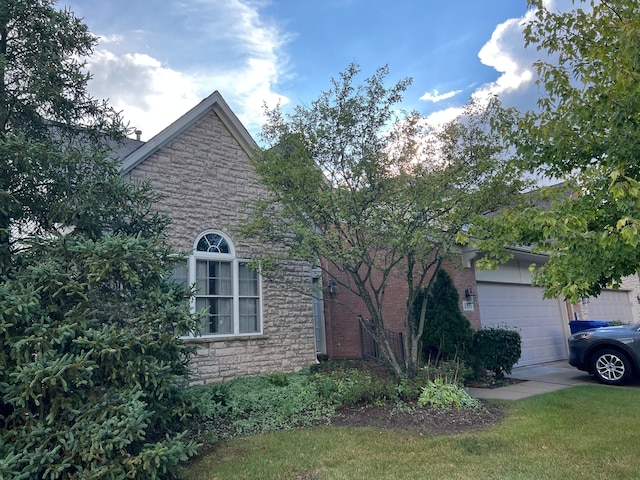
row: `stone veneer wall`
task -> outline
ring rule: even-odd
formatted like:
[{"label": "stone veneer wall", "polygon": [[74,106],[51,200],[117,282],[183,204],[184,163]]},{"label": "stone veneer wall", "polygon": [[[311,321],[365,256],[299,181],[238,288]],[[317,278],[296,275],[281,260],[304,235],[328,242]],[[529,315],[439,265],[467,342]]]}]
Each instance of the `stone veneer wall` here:
[{"label": "stone veneer wall", "polygon": [[632,311],[633,317],[635,322],[640,322],[640,297],[638,297],[640,294],[640,278],[638,274],[622,278],[621,287],[632,292],[631,294],[632,300],[631,299]]},{"label": "stone veneer wall", "polygon": [[[215,113],[211,112],[169,144],[153,154],[128,174],[128,179],[151,180],[154,190],[165,197],[157,204],[158,211],[169,215],[173,221],[169,229],[171,244],[180,251],[188,253],[192,251],[194,240],[204,231],[214,229],[224,232],[234,243],[237,258],[248,259],[255,257],[263,246],[248,243],[237,235],[236,230],[248,216],[247,203],[263,193],[246,153]],[[196,345],[198,354],[192,362],[193,384],[212,383],[230,379],[242,375],[254,375],[297,370],[316,361],[312,303],[310,297],[301,294],[289,287],[287,281],[311,283],[311,268],[304,263],[292,263],[284,267],[284,278],[262,281],[263,307],[263,335],[227,338],[202,337],[187,341]]]}]

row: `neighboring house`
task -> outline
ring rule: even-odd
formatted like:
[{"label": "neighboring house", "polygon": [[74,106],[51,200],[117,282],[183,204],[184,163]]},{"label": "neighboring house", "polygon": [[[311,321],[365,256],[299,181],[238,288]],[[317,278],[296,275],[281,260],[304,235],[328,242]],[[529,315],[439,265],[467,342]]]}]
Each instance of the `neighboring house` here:
[{"label": "neighboring house", "polygon": [[[601,320],[631,323],[640,321],[640,282],[636,276],[626,278],[620,290],[605,290],[597,297],[592,297],[574,305],[560,298],[554,299],[543,299],[543,289],[532,285],[529,267],[532,263],[541,265],[548,259],[544,256],[534,254],[524,249],[513,249],[514,258],[495,270],[477,270],[475,263],[478,252],[473,249],[461,252],[459,264],[449,263],[443,265],[452,278],[460,299],[460,309],[469,320],[473,328],[492,326],[512,328],[520,333],[522,341],[522,354],[517,366],[524,366],[568,359],[567,339],[570,334],[569,322],[573,320]],[[362,340],[357,317],[358,313],[366,318],[366,310],[359,298],[343,289],[338,288],[325,297],[327,353],[330,358],[358,358],[362,356]],[[404,284],[390,284],[386,293],[385,315],[387,329],[397,333],[403,330],[402,319],[406,310],[406,288]]]},{"label": "neighboring house", "polygon": [[640,321],[640,313],[636,299],[637,291],[628,283],[632,278],[627,279],[625,284],[620,290],[604,290],[596,297],[586,298],[577,304],[572,304],[562,298],[544,299],[542,287],[532,286],[529,266],[532,264],[543,265],[548,257],[531,253],[525,248],[513,249],[514,258],[495,270],[478,270],[474,267],[477,285],[477,299],[482,325],[506,326],[518,330],[522,339],[522,356],[517,366],[523,366],[568,359],[567,338],[571,335],[569,321],[580,320],[602,320],[629,323]]},{"label": "neighboring house", "polygon": [[314,331],[314,300],[288,287],[288,281],[309,283],[313,282],[313,272],[308,264],[292,262],[284,266],[283,278],[274,280],[264,278],[246,264],[263,250],[277,248],[277,245],[259,245],[248,243],[236,233],[249,214],[249,202],[264,194],[248,158],[257,145],[217,91],[147,142],[131,139],[125,147],[132,151],[121,157],[124,176],[130,180],[148,180],[162,197],[156,208],[173,219],[168,231],[171,245],[185,254],[185,265],[175,273],[175,278],[196,285],[197,293],[191,304],[194,311],[207,310],[200,335],[185,340],[197,346],[197,354],[192,363],[192,383],[213,383],[244,375],[255,375],[296,370],[316,362]]}]

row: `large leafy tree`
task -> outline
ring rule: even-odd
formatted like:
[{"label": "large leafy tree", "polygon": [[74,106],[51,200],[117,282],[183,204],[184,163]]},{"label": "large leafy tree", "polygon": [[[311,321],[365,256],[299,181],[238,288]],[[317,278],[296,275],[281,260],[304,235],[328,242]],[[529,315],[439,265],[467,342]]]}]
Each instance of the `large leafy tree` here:
[{"label": "large leafy tree", "polygon": [[118,115],[103,102],[94,100],[86,91],[87,76],[81,59],[91,53],[96,40],[70,11],[54,9],[54,2],[43,0],[0,1],[0,297],[0,478],[155,478],[192,453],[195,447],[173,432],[182,418],[190,418],[194,412],[186,387],[190,350],[175,337],[194,329],[194,320],[186,308],[187,291],[166,281],[173,264],[173,252],[164,245],[167,220],[153,213],[154,196],[148,185],[126,184],[109,150],[116,148],[125,131]]},{"label": "large leafy tree", "polygon": [[549,177],[562,183],[553,187],[547,187],[523,199],[522,205],[505,211],[487,224],[476,224],[474,234],[483,239],[482,246],[496,253],[500,247],[509,244],[525,244],[550,255],[548,263],[536,270],[535,280],[546,287],[548,296],[562,295],[574,301],[584,296],[597,295],[602,288],[617,285],[624,276],[636,273],[640,265],[640,126],[640,4],[633,0],[575,1],[572,10],[561,12],[547,10],[542,0],[531,0],[530,4],[535,8],[535,17],[525,28],[527,45],[537,47],[546,57],[537,63],[538,81],[543,91],[536,110],[520,114],[514,111],[508,126],[515,147],[516,159],[524,170]]},{"label": "large leafy tree", "polygon": [[[244,233],[281,245],[283,249],[261,259],[261,267],[266,274],[283,257],[302,258],[323,270],[325,285],[333,284],[360,297],[366,309],[362,316],[364,325],[376,337],[382,353],[399,376],[416,368],[419,356],[419,341],[424,328],[425,309],[421,304],[418,326],[414,329],[413,312],[415,296],[431,283],[443,260],[457,253],[456,233],[476,215],[494,208],[516,189],[518,182],[511,182],[501,156],[502,146],[489,127],[488,119],[500,112],[498,104],[469,106],[464,119],[450,124],[437,134],[414,113],[400,113],[397,107],[410,80],[404,80],[391,87],[384,85],[389,70],[384,66],[360,85],[355,84],[360,68],[351,64],[311,106],[299,106],[289,115],[278,109],[269,112],[269,119],[263,130],[266,147],[255,155],[254,163],[269,193],[268,198],[256,203],[255,214]],[[395,354],[385,330],[388,324],[385,300],[391,280],[407,289],[406,313],[403,323],[405,362]]]}]

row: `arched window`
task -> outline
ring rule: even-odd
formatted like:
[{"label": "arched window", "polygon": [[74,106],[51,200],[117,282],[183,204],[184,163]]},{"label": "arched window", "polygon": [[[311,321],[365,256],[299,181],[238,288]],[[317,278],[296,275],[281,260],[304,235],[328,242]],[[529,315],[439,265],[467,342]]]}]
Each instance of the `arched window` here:
[{"label": "arched window", "polygon": [[197,252],[218,253],[229,254],[230,252],[229,242],[221,235],[216,233],[210,232],[201,235],[197,241],[196,250]]},{"label": "arched window", "polygon": [[202,319],[202,336],[220,336],[258,334],[262,332],[261,311],[261,285],[259,273],[248,267],[248,260],[236,259],[234,245],[229,238],[219,231],[207,231],[198,236],[194,244],[193,254],[189,262],[189,275],[190,283],[195,285],[194,309],[198,312],[206,312]]}]

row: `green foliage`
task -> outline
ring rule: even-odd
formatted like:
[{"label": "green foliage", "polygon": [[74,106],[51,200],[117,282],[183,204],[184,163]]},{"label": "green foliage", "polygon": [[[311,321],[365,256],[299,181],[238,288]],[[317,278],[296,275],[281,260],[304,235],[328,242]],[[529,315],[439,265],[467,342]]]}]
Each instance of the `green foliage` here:
[{"label": "green foliage", "polygon": [[446,383],[450,383],[462,386],[468,378],[472,375],[472,371],[463,360],[457,358],[445,361],[441,360],[437,362],[429,361],[419,370],[414,381],[419,384],[424,384],[428,381],[438,378],[442,378]]},{"label": "green foliage", "polygon": [[[321,268],[327,281],[336,283],[338,291],[358,296],[364,304],[367,319],[373,323],[382,353],[398,377],[417,368],[419,352],[417,337],[422,333],[412,330],[409,310],[417,293],[429,282],[443,259],[451,255],[456,246],[456,233],[475,216],[494,208],[519,189],[520,181],[511,177],[504,161],[503,143],[487,123],[498,106],[494,101],[487,106],[472,104],[465,111],[465,117],[438,131],[426,127],[417,113],[402,112],[398,106],[411,80],[405,79],[389,87],[384,83],[390,70],[385,65],[360,84],[355,83],[361,70],[353,63],[332,82],[332,87],[308,106],[298,106],[289,115],[278,109],[267,112],[268,121],[263,128],[264,149],[256,153],[252,160],[270,196],[255,203],[252,217],[241,232],[248,237],[282,245],[282,250],[269,252],[260,261],[263,266],[276,266],[281,258],[305,259]],[[402,363],[384,340],[386,316],[382,307],[389,282],[393,277],[395,286],[401,280],[407,291],[407,308],[405,353],[408,361]]]},{"label": "green foliage", "polygon": [[109,171],[115,167],[103,158],[122,137],[125,130],[118,114],[105,103],[92,98],[85,89],[90,75],[85,70],[84,58],[90,54],[98,39],[89,33],[87,27],[67,9],[55,10],[51,0],[18,1],[3,2],[0,12],[0,30],[5,32],[0,40],[0,157],[0,274],[9,271],[13,252],[20,249],[24,238],[31,235],[64,231],[65,227],[76,226],[91,218],[92,206],[82,202],[89,197],[87,189],[105,188],[103,200],[110,192]]},{"label": "green foliage", "polygon": [[82,60],[96,42],[85,26],[67,10],[56,11],[48,0],[2,2],[0,9],[0,67],[3,83],[0,94],[0,320],[0,478],[24,479],[45,478],[49,479],[112,478],[153,479],[168,475],[177,464],[195,453],[196,445],[179,432],[211,411],[211,403],[197,400],[187,387],[190,358],[195,352],[178,338],[196,329],[198,322],[184,306],[190,292],[167,281],[175,261],[175,252],[165,246],[167,218],[153,213],[155,197],[148,186],[124,182],[117,161],[106,156],[125,131],[117,114],[87,94]]},{"label": "green foliage", "polygon": [[[395,404],[399,409],[408,408],[422,396],[425,403],[430,394],[423,392],[436,387],[441,391],[432,396],[445,399],[446,408],[475,408],[475,403],[458,390],[470,372],[461,361],[429,363],[413,378],[405,377],[399,380],[389,368],[377,363],[357,361],[329,361],[295,373],[268,375],[257,377],[243,377],[213,385],[199,386],[188,389],[189,395],[199,399],[202,404],[199,411],[205,420],[191,424],[192,437],[208,443],[233,437],[295,428],[326,423],[341,409],[369,405]],[[433,408],[442,408],[434,403]]]},{"label": "green foliage", "polygon": [[[439,360],[453,359],[457,357],[464,358],[472,342],[473,334],[469,320],[464,316],[460,310],[458,293],[449,274],[443,269],[439,269],[434,283],[428,293],[423,333],[421,339],[424,360],[432,359]],[[424,291],[416,299],[415,305],[421,305],[424,295]],[[419,307],[414,309],[416,315],[420,313]]]},{"label": "green foliage", "polygon": [[472,352],[479,363],[480,367],[492,372],[500,379],[506,374],[511,373],[511,370],[518,361],[521,355],[521,339],[520,334],[516,331],[504,328],[490,327],[486,327],[474,332],[473,340],[473,347]]},{"label": "green foliage", "polygon": [[418,400],[418,405],[423,406],[428,406],[438,409],[449,410],[454,408],[476,410],[483,408],[481,403],[476,399],[472,397],[462,388],[454,384],[444,382],[443,378],[438,378],[433,381],[429,381],[426,387],[423,388]]},{"label": "green foliage", "polygon": [[[184,475],[185,480],[220,478],[273,479],[313,478],[356,479],[528,479],[569,480],[596,479],[625,480],[637,478],[637,436],[640,429],[640,390],[636,388],[611,389],[590,385],[574,387],[510,403],[501,415],[490,415],[500,423],[496,428],[483,428],[463,434],[440,436],[417,436],[411,433],[385,432],[378,428],[350,429],[317,428],[225,442],[190,465]],[[442,417],[456,417],[443,410]]]},{"label": "green foliage", "polygon": [[396,387],[396,391],[400,400],[407,401],[415,401],[419,396],[424,386],[438,379],[442,379],[445,383],[459,386],[463,386],[467,380],[473,376],[473,372],[471,368],[467,366],[465,362],[457,358],[455,359],[446,361],[442,360],[437,361],[429,360],[425,365],[418,369],[413,378],[403,377]]},{"label": "green foliage", "polygon": [[313,380],[317,387],[319,395],[331,404],[343,407],[382,402],[386,402],[397,399],[397,381],[387,368],[368,368],[364,365],[350,367],[348,363],[342,365],[333,363],[336,368],[314,375]]},{"label": "green foliage", "polygon": [[220,384],[199,388],[210,398],[214,400],[216,406],[204,429],[209,441],[234,436],[288,429],[327,421],[336,407],[318,394],[317,386],[307,373],[297,373],[284,375],[256,377],[243,377]]},{"label": "green foliage", "polygon": [[513,143],[517,164],[525,171],[563,182],[561,187],[543,189],[540,199],[533,199],[474,225],[470,232],[473,237],[482,241],[478,246],[495,254],[506,245],[530,245],[538,252],[550,254],[549,262],[534,269],[534,281],[545,287],[547,297],[562,296],[576,302],[582,297],[597,295],[601,289],[617,285],[623,277],[637,273],[640,266],[640,191],[639,187],[640,127],[637,117],[640,107],[638,64],[640,56],[640,11],[636,0],[616,0],[601,2],[577,0],[570,10],[562,11],[547,8],[542,0],[530,0],[529,4],[535,8],[535,14],[525,28],[525,41],[540,50],[542,59],[536,63],[542,95],[535,110],[502,118]]},{"label": "green foliage", "polygon": [[207,421],[194,426],[193,430],[199,437],[211,442],[221,438],[294,428],[328,422],[338,409],[362,405],[387,403],[401,400],[416,401],[420,389],[413,381],[399,382],[390,370],[377,364],[347,361],[330,361],[298,373],[267,375],[259,377],[244,377],[214,385],[195,387],[198,391],[193,395],[202,397],[210,406],[210,413]]},{"label": "green foliage", "polygon": [[31,250],[21,255],[20,262],[25,266],[0,285],[0,336],[2,343],[0,358],[0,405],[3,463],[0,472],[15,470],[22,472],[17,478],[70,478],[82,471],[97,475],[103,470],[114,476],[127,475],[133,478],[154,478],[195,452],[196,445],[171,432],[184,427],[203,413],[187,394],[188,361],[193,351],[176,338],[176,332],[186,332],[195,327],[195,321],[184,308],[185,293],[165,281],[170,265],[169,252],[155,240],[138,237],[106,236],[96,241],[69,237],[46,241],[33,241]]},{"label": "green foliage", "polygon": [[289,381],[288,377],[284,374],[280,373],[275,373],[267,376],[267,380],[274,385],[282,387],[288,385]]}]

